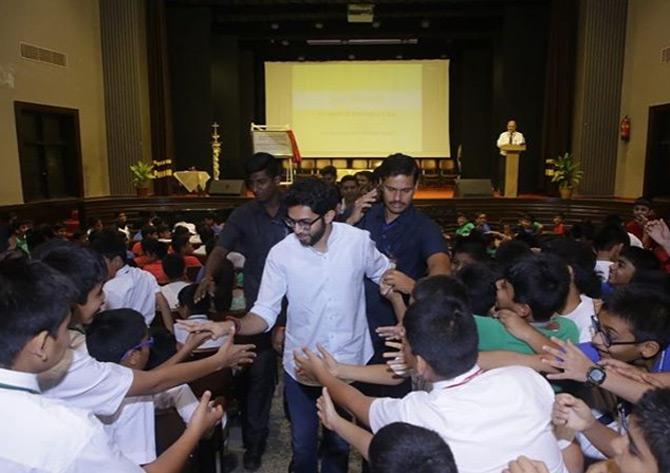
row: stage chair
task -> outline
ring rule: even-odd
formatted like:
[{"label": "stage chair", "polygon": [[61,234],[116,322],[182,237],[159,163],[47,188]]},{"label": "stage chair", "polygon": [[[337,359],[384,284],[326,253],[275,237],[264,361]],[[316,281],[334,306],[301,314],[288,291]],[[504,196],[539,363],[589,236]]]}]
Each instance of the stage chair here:
[{"label": "stage chair", "polygon": [[309,159],[302,159],[300,163],[300,169],[303,173],[310,174],[314,174],[316,168],[315,164],[315,160]]},{"label": "stage chair", "polygon": [[317,159],[316,162],[316,169],[319,170],[320,170],[326,167],[327,166],[331,165],[331,160],[329,159]]},{"label": "stage chair", "polygon": [[439,174],[438,171],[437,161],[434,159],[420,159],[420,168],[424,176],[436,176]]},{"label": "stage chair", "polygon": [[448,176],[452,176],[456,174],[455,169],[455,164],[453,159],[443,159],[439,161],[439,165],[440,175],[444,177]]},{"label": "stage chair", "polygon": [[352,169],[361,170],[367,170],[368,168],[368,161],[364,159],[354,159],[352,162]]},{"label": "stage chair", "polygon": [[346,159],[333,159],[332,161],[332,165],[337,169],[347,169],[348,167],[348,163]]}]

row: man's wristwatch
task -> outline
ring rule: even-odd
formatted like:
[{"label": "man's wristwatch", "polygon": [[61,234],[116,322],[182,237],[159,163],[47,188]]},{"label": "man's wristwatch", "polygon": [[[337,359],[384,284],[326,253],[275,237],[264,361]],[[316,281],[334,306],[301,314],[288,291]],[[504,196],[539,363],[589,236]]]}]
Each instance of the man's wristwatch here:
[{"label": "man's wristwatch", "polygon": [[606,371],[601,367],[596,365],[589,368],[586,374],[586,383],[590,385],[595,387],[599,386],[603,384],[606,378]]}]

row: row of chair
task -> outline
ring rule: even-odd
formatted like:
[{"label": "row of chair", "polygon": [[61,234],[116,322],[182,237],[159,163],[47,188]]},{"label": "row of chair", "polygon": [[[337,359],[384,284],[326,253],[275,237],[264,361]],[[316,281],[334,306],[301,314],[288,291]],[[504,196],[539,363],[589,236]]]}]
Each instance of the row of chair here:
[{"label": "row of chair", "polygon": [[[303,159],[300,162],[299,167],[302,173],[315,174],[320,170],[331,165],[338,169],[367,170],[371,170],[376,168],[383,163],[383,159],[378,158],[372,159],[352,159],[350,160],[338,158],[330,159]],[[417,160],[423,175],[428,176],[448,176],[457,174],[455,163],[453,159],[418,158]]]}]

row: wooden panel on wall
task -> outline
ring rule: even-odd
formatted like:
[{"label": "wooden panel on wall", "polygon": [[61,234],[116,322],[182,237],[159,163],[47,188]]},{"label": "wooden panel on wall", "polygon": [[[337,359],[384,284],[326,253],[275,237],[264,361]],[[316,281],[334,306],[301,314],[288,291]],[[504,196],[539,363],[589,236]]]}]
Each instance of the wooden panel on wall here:
[{"label": "wooden panel on wall", "polygon": [[144,3],[133,0],[100,0],[101,39],[104,75],[108,154],[108,165],[111,195],[126,194],[133,192],[129,164],[145,159],[142,124],[143,102],[149,100],[145,97],[147,77],[141,62],[146,60],[145,37],[146,33]]},{"label": "wooden panel on wall", "polygon": [[573,123],[573,152],[582,165],[585,175],[579,191],[591,195],[613,195],[615,185],[619,112],[624,60],[627,6],[627,0],[582,0],[579,5],[580,9],[578,32],[578,45],[576,75],[576,92],[575,113]]}]

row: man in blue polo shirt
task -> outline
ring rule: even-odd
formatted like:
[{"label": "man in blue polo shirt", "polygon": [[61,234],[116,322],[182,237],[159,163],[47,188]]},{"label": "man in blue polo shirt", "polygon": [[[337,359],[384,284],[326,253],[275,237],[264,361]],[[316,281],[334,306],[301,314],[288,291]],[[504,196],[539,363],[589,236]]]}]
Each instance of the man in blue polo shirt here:
[{"label": "man in blue polo shirt", "polygon": [[[376,243],[377,249],[395,263],[396,269],[385,276],[384,281],[396,291],[409,295],[413,288],[415,280],[428,275],[449,274],[451,265],[444,239],[438,225],[411,204],[418,185],[419,169],[414,159],[409,156],[397,153],[387,157],[375,172],[382,183],[378,192],[381,196],[381,202],[373,203],[377,196],[370,192],[361,198],[347,222],[370,232],[372,240]],[[366,279],[366,302],[368,322],[375,352],[371,363],[383,362],[382,354],[385,350],[384,341],[376,333],[376,327],[394,325],[397,321],[391,303],[379,292],[379,286]]]}]

